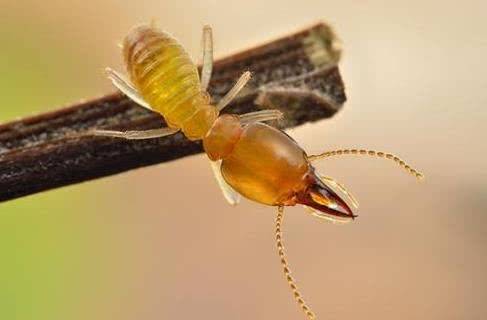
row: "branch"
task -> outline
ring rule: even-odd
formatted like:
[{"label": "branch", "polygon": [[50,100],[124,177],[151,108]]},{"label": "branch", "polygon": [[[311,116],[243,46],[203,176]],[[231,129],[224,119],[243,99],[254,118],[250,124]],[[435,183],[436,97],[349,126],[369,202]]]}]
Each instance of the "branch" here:
[{"label": "branch", "polygon": [[[123,95],[116,93],[52,112],[0,125],[0,202],[54,188],[114,174],[140,167],[168,161],[202,152],[201,143],[188,141],[181,133],[158,139],[132,141],[85,135],[86,131],[93,128],[128,130],[157,128],[166,125],[162,117],[135,104]],[[299,32],[216,61],[209,91],[217,102],[245,69],[253,72],[253,78],[245,90],[226,111],[240,114],[266,108],[277,108],[283,111],[285,118],[278,124],[282,129],[330,117],[338,111],[346,100],[343,84],[336,64],[340,53],[332,32],[325,24],[320,23]]]}]

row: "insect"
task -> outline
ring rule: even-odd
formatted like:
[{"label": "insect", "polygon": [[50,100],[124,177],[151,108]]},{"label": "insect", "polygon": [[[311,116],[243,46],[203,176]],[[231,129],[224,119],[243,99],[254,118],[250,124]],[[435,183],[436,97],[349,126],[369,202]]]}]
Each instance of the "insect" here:
[{"label": "insect", "polygon": [[308,155],[289,135],[263,122],[282,118],[280,110],[264,110],[240,115],[219,113],[232,101],[251,78],[250,72],[244,72],[227,94],[217,104],[212,104],[207,90],[211,76],[213,60],[213,41],[211,27],[205,26],[203,30],[203,54],[201,75],[185,50],[173,37],[153,26],[143,25],[132,29],[123,41],[122,50],[128,79],[111,69],[107,69],[108,76],[117,88],[139,105],[161,114],[166,120],[168,127],[143,131],[128,131],[92,130],[93,135],[130,139],[149,139],[167,136],[180,131],[190,140],[202,140],[205,152],[210,160],[217,181],[226,200],[233,205],[239,202],[241,195],[256,202],[278,208],[275,228],[277,248],[286,278],[296,300],[309,319],[315,319],[315,315],[304,301],[290,273],[282,242],[281,228],[285,206],[304,205],[314,216],[338,223],[348,222],[356,218],[351,207],[358,208],[358,201],[343,185],[332,178],[319,175],[311,163],[320,159],[341,155],[364,155],[380,157],[393,160],[419,180],[424,176],[393,154],[361,149],[346,149],[331,151],[316,155]]}]

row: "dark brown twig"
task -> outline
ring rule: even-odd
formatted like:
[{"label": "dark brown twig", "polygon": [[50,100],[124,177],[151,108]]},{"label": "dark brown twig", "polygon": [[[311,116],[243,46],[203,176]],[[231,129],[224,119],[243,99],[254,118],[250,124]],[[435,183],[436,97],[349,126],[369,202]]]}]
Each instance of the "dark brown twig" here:
[{"label": "dark brown twig", "polygon": [[[182,134],[157,139],[132,141],[110,138],[89,136],[85,134],[91,128],[130,129],[142,129],[155,128],[166,125],[161,116],[136,105],[121,94],[117,93],[52,112],[0,125],[0,202],[50,189],[117,173],[140,167],[167,161],[202,152],[201,143],[188,141]],[[209,90],[214,100],[218,100],[245,69],[253,72],[253,78],[242,94],[226,112],[240,114],[265,108],[277,108],[284,112],[285,118],[278,124],[282,129],[308,122],[330,117],[338,111],[345,101],[344,87],[336,63],[339,57],[339,51],[329,27],[320,23],[297,33],[242,52],[217,61]]]}]

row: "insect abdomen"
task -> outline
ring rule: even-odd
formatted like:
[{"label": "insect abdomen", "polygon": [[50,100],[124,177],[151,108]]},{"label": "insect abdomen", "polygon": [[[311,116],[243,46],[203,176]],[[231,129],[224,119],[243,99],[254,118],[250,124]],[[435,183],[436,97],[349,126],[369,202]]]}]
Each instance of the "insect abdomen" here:
[{"label": "insect abdomen", "polygon": [[127,71],[132,81],[142,96],[151,106],[154,110],[159,112],[163,115],[169,126],[182,129],[186,136],[191,139],[201,139],[211,126],[217,115],[216,109],[209,105],[209,99],[206,93],[201,92],[197,67],[182,46],[171,36],[150,26],[139,26],[131,31],[124,40],[123,50]]}]

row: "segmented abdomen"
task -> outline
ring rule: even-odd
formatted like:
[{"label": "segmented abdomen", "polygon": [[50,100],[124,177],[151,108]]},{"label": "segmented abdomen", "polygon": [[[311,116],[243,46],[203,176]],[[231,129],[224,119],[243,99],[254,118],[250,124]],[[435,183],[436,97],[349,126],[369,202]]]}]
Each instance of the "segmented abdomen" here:
[{"label": "segmented abdomen", "polygon": [[210,124],[203,123],[209,121],[202,113],[208,114],[207,110],[209,101],[207,95],[201,92],[197,67],[182,46],[171,36],[159,30],[149,26],[139,26],[131,31],[125,38],[123,46],[123,52],[128,74],[141,95],[151,106],[155,110],[163,115],[169,126],[179,128],[189,137],[198,139]]}]

